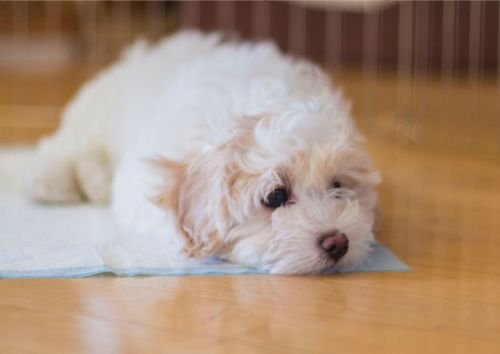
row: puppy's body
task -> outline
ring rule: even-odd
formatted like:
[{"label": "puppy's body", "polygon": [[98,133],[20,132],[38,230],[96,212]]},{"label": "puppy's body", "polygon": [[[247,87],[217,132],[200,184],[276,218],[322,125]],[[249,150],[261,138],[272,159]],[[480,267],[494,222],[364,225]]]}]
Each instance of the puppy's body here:
[{"label": "puppy's body", "polygon": [[[376,199],[374,189],[378,176],[359,147],[359,137],[340,93],[331,87],[327,76],[311,64],[284,56],[271,44],[223,43],[217,34],[205,35],[195,32],[182,32],[152,47],[140,42],[128,49],[121,60],[86,84],[66,110],[59,131],[39,145],[37,162],[30,182],[30,193],[36,199],[47,202],[74,202],[84,198],[98,203],[110,200],[117,223],[124,229],[147,233],[164,232],[166,237],[171,237],[171,225],[175,224],[180,246],[190,255],[200,257],[212,255],[263,268],[276,273],[312,273],[332,266],[353,268],[365,259],[372,241],[373,211]],[[343,247],[341,254],[334,249]]]}]

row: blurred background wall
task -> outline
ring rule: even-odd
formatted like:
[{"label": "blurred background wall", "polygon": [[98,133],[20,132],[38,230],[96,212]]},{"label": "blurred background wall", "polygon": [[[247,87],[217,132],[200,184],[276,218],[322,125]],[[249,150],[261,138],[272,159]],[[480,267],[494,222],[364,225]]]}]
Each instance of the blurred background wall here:
[{"label": "blurred background wall", "polygon": [[57,127],[60,111],[82,82],[116,58],[121,49],[136,38],[145,37],[153,41],[180,28],[197,28],[208,31],[221,30],[236,37],[259,40],[272,39],[281,49],[294,55],[307,57],[328,69],[353,103],[354,114],[363,131],[371,138],[395,142],[402,146],[451,151],[497,159],[500,155],[500,6],[498,1],[425,1],[355,0],[313,1],[83,1],[0,1],[0,142],[25,142],[34,141]]}]

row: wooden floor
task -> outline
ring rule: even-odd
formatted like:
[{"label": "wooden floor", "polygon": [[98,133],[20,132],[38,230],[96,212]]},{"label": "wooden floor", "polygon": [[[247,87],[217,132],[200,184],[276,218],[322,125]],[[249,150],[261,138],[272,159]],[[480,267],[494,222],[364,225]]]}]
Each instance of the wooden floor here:
[{"label": "wooden floor", "polygon": [[[431,144],[416,147],[412,139],[396,139],[390,131],[370,134],[368,145],[384,177],[380,190],[382,213],[378,238],[414,269],[407,273],[372,273],[317,277],[244,276],[196,277],[153,277],[139,278],[96,277],[85,279],[36,280],[0,280],[0,353],[310,353],[500,353],[500,163],[489,154],[499,143],[484,140],[484,155],[457,149],[440,149]],[[384,110],[387,121],[398,120],[397,113]],[[347,85],[348,91],[357,85]],[[447,135],[446,126],[440,132]]]}]

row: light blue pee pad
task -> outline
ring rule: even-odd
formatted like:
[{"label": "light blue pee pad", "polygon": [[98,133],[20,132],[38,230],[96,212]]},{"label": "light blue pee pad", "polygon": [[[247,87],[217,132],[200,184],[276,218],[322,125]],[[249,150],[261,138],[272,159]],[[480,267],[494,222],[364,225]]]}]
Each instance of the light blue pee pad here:
[{"label": "light blue pee pad", "polygon": [[[138,267],[133,267],[121,269],[105,266],[94,266],[74,267],[46,269],[35,269],[18,271],[16,270],[4,270],[0,269],[0,278],[15,278],[19,279],[26,278],[70,278],[87,277],[106,273],[118,276],[168,276],[191,275],[232,275],[255,274],[268,274],[255,268],[246,267],[221,261],[216,259],[210,259],[199,263],[199,267],[185,267],[179,266],[174,268]],[[380,243],[377,243],[374,248],[367,262],[358,269],[351,272],[395,272],[408,271],[411,269],[407,265],[398,259],[393,253]],[[335,271],[324,273],[332,275]]]},{"label": "light blue pee pad", "polygon": [[[12,149],[2,148],[0,152],[0,278],[57,278],[84,277],[104,273],[110,273],[119,276],[129,276],[146,275],[152,276],[185,275],[264,274],[259,270],[213,259],[209,259],[201,261],[184,258],[172,253],[173,247],[166,237],[124,237],[119,235],[111,220],[108,208],[89,205],[67,206],[43,206],[32,203],[23,195],[19,179],[24,165],[31,155],[30,149]],[[378,243],[374,248],[368,260],[356,272],[375,272],[408,271],[409,267],[401,261],[385,247]]]}]

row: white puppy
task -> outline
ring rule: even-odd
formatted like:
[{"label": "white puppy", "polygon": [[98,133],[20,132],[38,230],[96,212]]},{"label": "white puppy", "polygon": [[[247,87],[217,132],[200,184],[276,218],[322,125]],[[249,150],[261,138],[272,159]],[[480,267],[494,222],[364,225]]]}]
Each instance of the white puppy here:
[{"label": "white puppy", "polygon": [[[60,129],[39,145],[36,165],[31,172],[29,187],[32,198],[45,202],[68,203],[86,199],[92,202],[111,202],[116,221],[121,227],[138,232],[164,232],[166,237],[179,237],[182,250],[192,257],[215,256],[281,274],[317,273],[329,268],[353,268],[365,260],[373,242],[374,209],[376,202],[375,185],[380,181],[367,156],[360,148],[361,138],[349,116],[349,109],[338,90],[332,87],[326,74],[311,63],[282,55],[271,43],[246,43],[224,42],[219,34],[206,35],[196,32],[181,32],[151,47],[141,41],[127,50],[122,59],[85,85],[65,110]],[[176,236],[168,232],[174,222],[176,226]]]}]

